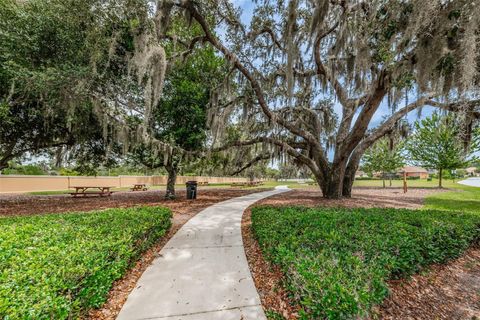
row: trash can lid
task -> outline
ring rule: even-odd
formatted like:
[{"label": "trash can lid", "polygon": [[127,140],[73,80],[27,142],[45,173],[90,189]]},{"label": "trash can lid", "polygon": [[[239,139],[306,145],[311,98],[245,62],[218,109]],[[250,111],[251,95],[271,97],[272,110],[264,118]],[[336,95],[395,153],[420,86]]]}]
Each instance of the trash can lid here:
[{"label": "trash can lid", "polygon": [[187,181],[186,184],[197,184],[197,181]]}]

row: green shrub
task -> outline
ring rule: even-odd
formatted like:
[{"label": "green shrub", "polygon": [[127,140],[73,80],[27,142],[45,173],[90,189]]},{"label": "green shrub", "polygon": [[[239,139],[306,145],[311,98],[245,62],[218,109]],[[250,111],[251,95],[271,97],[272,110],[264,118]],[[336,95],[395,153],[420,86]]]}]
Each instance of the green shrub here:
[{"label": "green shrub", "polygon": [[417,272],[423,267],[433,263],[439,263],[458,256],[470,245],[479,239],[480,217],[476,215],[437,211],[423,211],[388,209],[311,209],[295,207],[278,208],[268,207],[257,207],[252,210],[252,228],[267,259],[281,267],[286,277],[286,286],[300,306],[302,319],[351,319],[368,315],[373,305],[381,303],[388,293],[386,280],[401,278]]},{"label": "green shrub", "polygon": [[141,253],[160,237],[164,235],[171,225],[171,213],[169,209],[157,207],[138,207],[125,209],[116,209],[87,213],[76,213],[7,218],[0,218],[0,319],[58,319],[77,318],[88,309],[101,306],[105,301],[113,282],[121,277]]}]

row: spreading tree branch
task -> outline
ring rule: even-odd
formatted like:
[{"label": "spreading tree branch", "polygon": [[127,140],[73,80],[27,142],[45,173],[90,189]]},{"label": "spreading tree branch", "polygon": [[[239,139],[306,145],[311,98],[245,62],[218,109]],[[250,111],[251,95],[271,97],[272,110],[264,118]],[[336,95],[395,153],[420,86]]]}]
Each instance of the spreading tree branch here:
[{"label": "spreading tree branch", "polygon": [[268,160],[270,159],[272,155],[270,153],[266,153],[257,156],[242,167],[231,174],[232,176],[235,175],[239,174],[257,163],[263,161]]},{"label": "spreading tree branch", "polygon": [[[309,132],[298,127],[284,119],[278,116],[270,110],[264,96],[261,86],[250,71],[243,65],[236,55],[223,45],[211,31],[205,19],[196,8],[193,2],[189,1],[183,1],[175,4],[184,9],[188,10],[191,15],[199,24],[205,34],[205,38],[231,62],[249,82],[257,98],[258,103],[264,114],[269,120],[283,127],[292,133],[305,139],[316,149],[322,166],[328,166],[328,162],[324,154],[324,151],[319,139]],[[295,149],[289,146],[293,151]]]}]

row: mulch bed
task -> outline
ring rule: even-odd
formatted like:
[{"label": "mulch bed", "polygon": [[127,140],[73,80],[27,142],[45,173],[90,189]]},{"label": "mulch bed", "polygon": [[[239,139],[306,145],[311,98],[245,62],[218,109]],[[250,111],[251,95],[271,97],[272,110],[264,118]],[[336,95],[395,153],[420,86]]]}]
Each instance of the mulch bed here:
[{"label": "mulch bed", "polygon": [[251,228],[251,207],[244,212],[242,219],[242,233],[244,248],[252,275],[263,306],[265,311],[270,310],[274,311],[282,315],[287,319],[297,319],[297,309],[290,299],[287,292],[282,285],[282,279],[283,275],[280,269],[266,261],[258,243],[254,238]]},{"label": "mulch bed", "polygon": [[109,293],[107,302],[99,309],[90,311],[88,315],[85,315],[84,319],[106,320],[115,319],[133,288],[142,274],[158,255],[161,249],[168,241],[188,220],[207,207],[222,201],[256,192],[264,191],[269,189],[212,189],[204,190],[200,189],[196,200],[186,200],[184,191],[177,192],[177,200],[163,200],[164,193],[159,191],[135,192],[119,192],[108,198],[93,197],[87,198],[73,198],[64,195],[46,196],[19,195],[11,196],[3,196],[0,200],[0,216],[27,215],[79,211],[87,211],[111,208],[127,207],[140,205],[157,206],[164,206],[170,208],[173,213],[172,226],[167,234],[145,252],[130,270],[119,280],[115,282]]},{"label": "mulch bed", "polygon": [[393,320],[400,319],[480,319],[480,247],[470,248],[462,257],[444,265],[437,265],[433,266],[423,274],[416,275],[407,281],[398,280],[389,282],[391,294],[377,311],[377,318]]},{"label": "mulch bed", "polygon": [[110,208],[121,208],[141,205],[156,206],[167,206],[175,212],[175,210],[194,210],[197,208],[203,208],[221,200],[235,197],[262,190],[224,189],[210,189],[198,190],[197,200],[193,201],[186,200],[185,190],[181,190],[177,191],[177,200],[164,200],[165,191],[155,190],[143,192],[117,192],[109,197],[98,197],[74,198],[69,195],[45,195],[47,196],[21,194],[19,195],[9,195],[0,197],[0,216],[27,215],[81,211],[85,211],[98,210]]},{"label": "mulch bed", "polygon": [[[473,248],[460,258],[447,264],[432,266],[427,273],[416,275],[407,280],[389,281],[391,294],[375,311],[374,319],[480,319],[480,248]],[[296,190],[265,199],[255,205],[271,205],[280,206],[291,205],[337,207],[369,207],[421,208],[425,195],[440,191],[428,189],[410,189],[406,195],[399,189],[387,189],[359,188],[354,191],[351,199],[329,200],[322,198],[320,192],[311,190]],[[282,273],[279,269],[265,261],[260,248],[251,231],[251,213],[250,209],[245,212],[242,222],[242,233],[247,257],[253,277],[265,310],[271,310],[282,315],[287,319],[297,319],[297,309],[282,285]]]}]

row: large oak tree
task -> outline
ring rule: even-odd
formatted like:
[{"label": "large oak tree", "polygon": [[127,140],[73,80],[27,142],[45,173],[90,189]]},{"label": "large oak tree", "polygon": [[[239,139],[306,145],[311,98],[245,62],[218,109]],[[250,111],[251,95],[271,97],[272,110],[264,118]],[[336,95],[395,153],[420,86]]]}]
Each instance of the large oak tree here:
[{"label": "large oak tree", "polygon": [[[219,129],[233,119],[245,129],[242,139],[228,145],[243,146],[255,144],[279,157],[286,155],[298,165],[309,168],[326,198],[350,197],[355,173],[364,152],[376,141],[390,132],[409,113],[427,106],[457,112],[463,120],[464,138],[468,140],[472,125],[479,117],[476,86],[478,82],[480,2],[476,0],[434,1],[406,0],[301,0],[277,1],[261,0],[253,2],[254,10],[248,25],[240,18],[241,14],[232,1],[165,1],[158,1],[157,15],[166,36],[170,36],[168,17],[176,10],[182,11],[192,24],[201,27],[203,34],[192,39],[187,46],[192,47],[208,42],[231,63],[231,71],[223,86],[217,90],[217,99],[213,101]],[[388,117],[376,126],[372,124],[376,113],[388,105]],[[213,30],[222,30],[223,36],[216,36]],[[216,18],[207,19],[207,14]],[[334,103],[326,102],[330,98]]]}]

